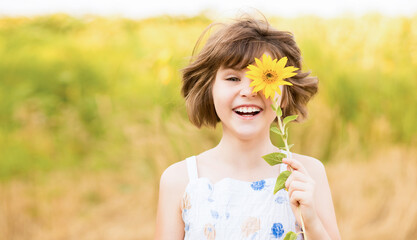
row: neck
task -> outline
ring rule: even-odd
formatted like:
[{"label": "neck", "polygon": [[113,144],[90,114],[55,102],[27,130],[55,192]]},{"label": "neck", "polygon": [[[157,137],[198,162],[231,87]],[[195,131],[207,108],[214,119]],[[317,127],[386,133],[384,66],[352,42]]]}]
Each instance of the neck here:
[{"label": "neck", "polygon": [[267,129],[268,132],[252,137],[245,139],[239,138],[226,131],[223,132],[222,138],[218,145],[215,148],[218,154],[217,158],[225,162],[234,166],[234,168],[241,169],[243,170],[257,167],[261,165],[265,164],[265,162],[262,157],[262,156],[272,152],[278,150],[271,142],[269,133],[269,129]]}]

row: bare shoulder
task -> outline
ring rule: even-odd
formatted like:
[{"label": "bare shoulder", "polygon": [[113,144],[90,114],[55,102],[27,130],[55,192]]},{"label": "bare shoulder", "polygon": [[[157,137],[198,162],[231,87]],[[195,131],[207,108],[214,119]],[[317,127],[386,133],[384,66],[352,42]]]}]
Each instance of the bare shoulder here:
[{"label": "bare shoulder", "polygon": [[297,160],[302,163],[302,164],[310,175],[314,178],[325,177],[326,175],[325,168],[322,162],[316,158],[304,155],[293,153],[293,157]]},{"label": "bare shoulder", "polygon": [[160,188],[163,189],[170,189],[169,192],[172,193],[182,194],[188,182],[188,176],[186,162],[185,160],[182,160],[171,165],[162,173],[160,181]]},{"label": "bare shoulder", "polygon": [[155,239],[184,239],[184,224],[181,220],[181,200],[185,190],[188,180],[186,161],[180,161],[169,166],[161,175],[158,206],[157,214],[156,235]]}]

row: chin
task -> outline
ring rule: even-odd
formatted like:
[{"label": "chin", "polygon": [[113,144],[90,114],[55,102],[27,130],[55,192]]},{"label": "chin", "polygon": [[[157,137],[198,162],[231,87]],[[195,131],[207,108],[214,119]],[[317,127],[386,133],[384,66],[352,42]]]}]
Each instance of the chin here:
[{"label": "chin", "polygon": [[260,129],[256,129],[250,128],[252,129],[237,129],[235,132],[236,135],[239,139],[244,140],[250,140],[256,138],[258,138],[262,133]]}]

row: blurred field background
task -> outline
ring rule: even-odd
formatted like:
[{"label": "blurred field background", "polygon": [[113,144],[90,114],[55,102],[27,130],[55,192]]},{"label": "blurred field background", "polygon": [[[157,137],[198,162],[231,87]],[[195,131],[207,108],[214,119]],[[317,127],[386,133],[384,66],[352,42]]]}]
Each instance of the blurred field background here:
[{"label": "blurred field background", "polygon": [[[115,239],[153,239],[159,179],[162,172],[168,165],[215,146],[220,139],[221,126],[215,130],[195,128],[189,123],[180,90],[180,70],[188,63],[192,48],[199,35],[212,20],[204,15],[193,17],[173,17],[163,16],[141,20],[88,16],[77,18],[61,14],[35,17],[0,18],[0,240]],[[319,94],[309,103],[309,117],[305,122],[290,126],[290,142],[294,143],[294,152],[315,157],[325,163],[331,187],[339,226],[343,239],[417,239],[417,123],[417,17],[389,17],[376,14],[369,14],[361,17],[345,17],[326,19],[315,17],[269,18],[273,26],[293,32],[303,53],[305,68],[320,78]],[[277,137],[273,142],[280,145]]]}]

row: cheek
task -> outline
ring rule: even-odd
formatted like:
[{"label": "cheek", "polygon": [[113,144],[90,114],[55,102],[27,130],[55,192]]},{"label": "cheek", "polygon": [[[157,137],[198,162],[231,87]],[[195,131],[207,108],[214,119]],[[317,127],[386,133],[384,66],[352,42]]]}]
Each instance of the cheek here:
[{"label": "cheek", "polygon": [[225,90],[220,87],[213,86],[212,96],[213,98],[213,102],[216,112],[218,116],[222,115],[223,112],[225,112],[228,105],[228,96],[225,91]]},{"label": "cheek", "polygon": [[276,117],[276,115],[274,111],[273,112],[272,107],[267,113],[267,118],[269,123],[272,124],[274,121]]},{"label": "cheek", "polygon": [[[268,122],[273,123],[276,117],[276,113],[274,111],[271,106],[273,102],[271,99],[263,99],[265,100],[265,104],[266,108],[265,111],[265,115],[268,120]],[[277,93],[275,96],[275,101],[279,100],[281,99],[279,95]]]}]

